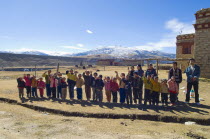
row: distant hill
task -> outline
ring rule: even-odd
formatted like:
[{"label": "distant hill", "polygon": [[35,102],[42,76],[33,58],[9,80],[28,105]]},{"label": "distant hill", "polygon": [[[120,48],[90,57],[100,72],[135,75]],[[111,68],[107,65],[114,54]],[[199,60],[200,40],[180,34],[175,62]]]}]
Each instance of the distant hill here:
[{"label": "distant hill", "polygon": [[70,57],[50,56],[42,55],[38,55],[20,54],[2,53],[0,53],[0,67],[13,67],[30,66],[35,66],[33,65],[42,66],[56,66],[58,62],[62,66],[78,65],[82,62],[84,65],[91,64],[95,64],[97,60],[97,59],[92,58],[88,58]]}]

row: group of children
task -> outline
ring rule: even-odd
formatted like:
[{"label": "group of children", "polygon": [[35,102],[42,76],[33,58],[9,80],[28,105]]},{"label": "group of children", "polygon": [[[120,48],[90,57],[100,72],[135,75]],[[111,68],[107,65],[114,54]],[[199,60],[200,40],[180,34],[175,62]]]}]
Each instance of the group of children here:
[{"label": "group of children", "polygon": [[[160,93],[162,105],[168,105],[168,100],[170,95],[171,105],[175,105],[177,98],[177,94],[179,91],[178,86],[173,75],[170,80],[163,79],[160,83],[156,71],[152,67],[147,70],[145,74],[141,67],[141,65],[137,65],[137,70],[134,70],[133,65],[128,73],[129,74],[122,73],[119,75],[117,71],[115,71],[116,77],[111,77],[107,76],[104,78],[96,72],[92,74],[92,71],[86,71],[82,74],[80,74],[76,71],[71,70],[66,72],[67,78],[67,82],[65,77],[59,72],[51,75],[51,69],[43,74],[41,78],[38,79],[34,76],[31,77],[30,74],[25,75],[17,79],[19,92],[19,96],[21,99],[24,95],[24,88],[26,88],[27,97],[38,97],[37,88],[40,93],[40,97],[43,97],[45,87],[47,97],[51,98],[56,98],[60,99],[65,100],[67,96],[67,90],[69,93],[70,100],[74,99],[74,89],[77,93],[77,99],[82,101],[83,97],[83,91],[82,86],[85,85],[85,92],[87,101],[90,101],[92,91],[92,100],[102,102],[103,100],[103,90],[104,88],[107,101],[108,102],[118,103],[118,93],[119,95],[119,100],[121,104],[125,103],[130,104],[142,104],[147,105],[147,101],[151,105],[159,105]],[[46,78],[44,82],[42,77]],[[144,102],[143,99],[143,91],[144,93]]]}]

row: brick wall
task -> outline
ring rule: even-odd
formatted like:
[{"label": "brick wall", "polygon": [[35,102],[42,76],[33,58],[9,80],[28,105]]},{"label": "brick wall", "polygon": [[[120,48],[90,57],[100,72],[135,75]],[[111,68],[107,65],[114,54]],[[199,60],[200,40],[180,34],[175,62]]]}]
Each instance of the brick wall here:
[{"label": "brick wall", "polygon": [[196,63],[200,66],[201,70],[201,77],[208,78],[210,78],[210,24],[209,26],[210,20],[210,16],[207,16],[210,11],[210,8],[206,9],[204,9],[197,12],[199,14],[197,15],[204,15],[196,19],[195,30],[196,30],[195,33],[196,34],[195,37],[195,55]]}]

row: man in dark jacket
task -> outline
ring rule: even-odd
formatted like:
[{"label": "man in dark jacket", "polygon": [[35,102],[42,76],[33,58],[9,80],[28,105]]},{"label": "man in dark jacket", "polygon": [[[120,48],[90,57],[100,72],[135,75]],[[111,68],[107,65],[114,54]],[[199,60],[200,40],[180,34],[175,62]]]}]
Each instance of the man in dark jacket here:
[{"label": "man in dark jacket", "polygon": [[145,73],[145,77],[147,77],[149,75],[154,77],[157,76],[156,70],[153,68],[153,64],[151,63],[150,63],[148,68]]},{"label": "man in dark jacket", "polygon": [[98,101],[101,102],[103,101],[103,91],[104,83],[102,79],[102,77],[104,76],[100,75],[99,76],[96,80],[95,84],[96,90],[96,101],[100,100]]},{"label": "man in dark jacket", "polygon": [[142,104],[142,91],[143,87],[142,89],[143,85],[143,80],[142,79],[138,74],[138,72],[134,72],[134,77],[132,79],[133,95],[134,96],[133,100],[134,98],[134,103],[137,104],[137,100],[137,98],[139,102],[138,103],[141,104]]},{"label": "man in dark jacket", "polygon": [[[169,71],[168,79],[171,79],[172,76],[176,77],[175,78],[175,80],[179,88],[179,85],[182,81],[182,73],[181,68],[180,70],[177,66],[177,62],[173,62],[173,66]],[[178,94],[180,93],[177,93],[177,102],[178,100]]]},{"label": "man in dark jacket", "polygon": [[83,73],[83,77],[85,82],[84,85],[85,83],[85,91],[87,99],[87,101],[90,101],[91,95],[91,85],[92,73],[90,76],[90,71],[87,71]]},{"label": "man in dark jacket", "polygon": [[95,72],[93,75],[92,77],[92,75],[92,71],[91,74],[92,78],[91,79],[91,86],[93,94],[93,101],[96,101],[96,89],[95,84],[98,74]]},{"label": "man in dark jacket", "polygon": [[190,92],[192,88],[192,86],[193,86],[195,93],[195,101],[197,105],[200,105],[199,100],[198,86],[199,84],[200,71],[200,67],[199,66],[195,64],[195,58],[194,60],[193,58],[189,60],[189,62],[190,66],[188,67],[187,68],[185,71],[187,78],[187,88],[186,101],[185,99],[186,103],[189,103],[190,97]]}]

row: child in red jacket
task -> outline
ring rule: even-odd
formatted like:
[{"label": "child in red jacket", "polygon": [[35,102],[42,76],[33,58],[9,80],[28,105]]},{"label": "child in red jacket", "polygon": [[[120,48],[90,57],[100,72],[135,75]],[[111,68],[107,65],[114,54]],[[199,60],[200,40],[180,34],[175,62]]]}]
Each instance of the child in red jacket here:
[{"label": "child in red jacket", "polygon": [[177,96],[178,90],[179,92],[178,86],[175,80],[175,77],[173,76],[172,75],[171,79],[168,80],[168,86],[170,94],[170,100],[173,107],[175,104],[176,99],[177,101]]},{"label": "child in red jacket", "polygon": [[119,86],[117,82],[117,78],[113,78],[110,83],[110,89],[112,93],[113,98],[113,102],[116,103],[117,103],[117,93],[119,90]]},{"label": "child in red jacket", "polygon": [[44,98],[43,97],[44,91],[46,85],[44,81],[43,82],[43,78],[39,78],[38,83],[38,88],[40,93],[40,97]]}]

